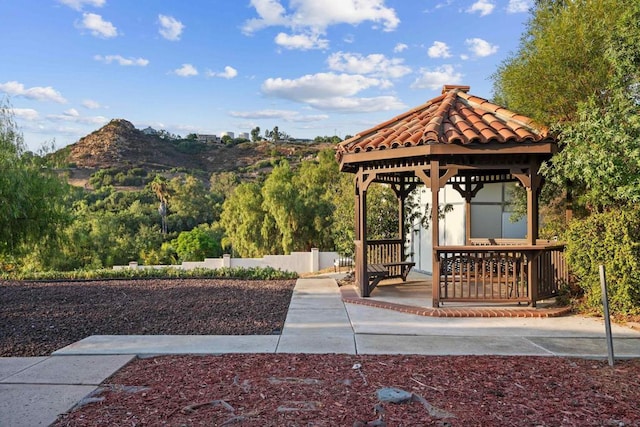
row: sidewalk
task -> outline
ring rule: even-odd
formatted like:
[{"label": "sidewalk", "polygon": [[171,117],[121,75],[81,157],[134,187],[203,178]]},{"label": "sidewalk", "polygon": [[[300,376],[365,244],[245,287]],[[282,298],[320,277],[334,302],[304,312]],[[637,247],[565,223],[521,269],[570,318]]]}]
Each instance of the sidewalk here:
[{"label": "sidewalk", "polygon": [[[508,318],[433,317],[380,308],[386,304],[406,304],[394,292],[373,294],[371,301],[376,301],[377,307],[343,302],[341,291],[332,277],[300,279],[296,285],[281,335],[257,336],[92,336],[54,352],[51,357],[22,358],[0,358],[0,426],[46,426],[95,390],[99,384],[135,357],[165,354],[279,353],[412,354],[435,355],[492,355],[563,356],[587,358],[607,358],[604,324],[601,320],[572,316],[541,318],[522,317]],[[640,358],[640,331],[612,324],[615,358]]]},{"label": "sidewalk", "polygon": [[43,357],[16,357],[0,358],[0,426],[17,427],[48,426],[56,420],[58,414],[66,412],[91,394],[103,380],[107,378],[135,357],[131,355],[121,355],[117,356],[65,356]]}]

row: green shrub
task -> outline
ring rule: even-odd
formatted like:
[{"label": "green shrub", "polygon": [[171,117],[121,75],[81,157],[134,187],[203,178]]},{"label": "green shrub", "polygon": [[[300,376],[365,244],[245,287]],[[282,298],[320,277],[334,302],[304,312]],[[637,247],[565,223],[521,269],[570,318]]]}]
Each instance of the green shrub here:
[{"label": "green shrub", "polygon": [[229,268],[211,269],[199,268],[187,270],[170,267],[155,269],[151,268],[139,269],[126,269],[116,270],[110,269],[88,270],[35,272],[10,274],[6,273],[0,273],[0,279],[9,280],[61,281],[66,280],[100,280],[117,279],[184,278],[228,278],[248,280],[269,280],[294,279],[298,277],[298,273],[276,269],[271,267],[261,268]]},{"label": "green shrub", "polygon": [[221,257],[222,253],[222,248],[220,243],[221,235],[206,224],[201,225],[189,231],[182,231],[172,243],[181,261],[201,261],[207,258]]},{"label": "green shrub", "polygon": [[599,265],[604,265],[606,272],[611,315],[631,315],[640,314],[640,208],[617,208],[606,212],[593,214],[584,219],[575,220],[570,224],[566,237],[567,246],[566,251],[567,261],[572,273],[576,275],[585,294],[584,305],[587,310],[601,311],[601,288],[599,274]]}]

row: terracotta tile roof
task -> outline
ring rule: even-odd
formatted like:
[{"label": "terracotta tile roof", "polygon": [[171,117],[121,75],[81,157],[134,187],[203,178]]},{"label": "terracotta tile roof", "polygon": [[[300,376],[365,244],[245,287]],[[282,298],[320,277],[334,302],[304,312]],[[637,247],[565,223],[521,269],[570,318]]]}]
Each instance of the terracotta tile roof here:
[{"label": "terracotta tile roof", "polygon": [[336,151],[339,157],[343,154],[435,144],[456,144],[460,145],[485,144],[553,142],[554,138],[549,135],[548,130],[535,124],[531,119],[508,110],[485,99],[468,94],[469,86],[448,86],[444,87],[441,95],[423,104],[359,134],[339,144]]}]

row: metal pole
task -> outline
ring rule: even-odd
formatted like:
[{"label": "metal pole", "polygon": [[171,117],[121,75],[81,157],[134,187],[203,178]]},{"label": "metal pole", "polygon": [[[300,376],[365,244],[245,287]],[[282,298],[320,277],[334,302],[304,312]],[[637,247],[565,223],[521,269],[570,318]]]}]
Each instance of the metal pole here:
[{"label": "metal pole", "polygon": [[600,265],[599,268],[601,286],[602,292],[602,296],[604,315],[604,320],[606,333],[608,356],[608,361],[610,366],[614,366],[614,353],[610,319],[609,310],[607,291],[605,269],[604,265]]}]

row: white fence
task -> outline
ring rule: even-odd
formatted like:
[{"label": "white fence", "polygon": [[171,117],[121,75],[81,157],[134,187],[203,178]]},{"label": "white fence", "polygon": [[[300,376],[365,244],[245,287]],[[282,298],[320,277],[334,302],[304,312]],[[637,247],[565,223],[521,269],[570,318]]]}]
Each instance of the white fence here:
[{"label": "white fence", "polygon": [[315,248],[308,252],[294,252],[289,255],[267,255],[261,258],[232,258],[227,254],[223,255],[223,258],[207,258],[203,261],[199,262],[184,262],[180,265],[171,265],[173,266],[160,265],[148,266],[140,265],[136,262],[132,262],[127,266],[114,266],[113,269],[137,268],[135,269],[154,268],[162,268],[167,267],[180,268],[188,270],[199,268],[215,269],[225,267],[231,268],[236,267],[242,268],[263,267],[261,268],[269,267],[286,271],[292,271],[300,274],[317,272],[334,266],[334,260],[339,259],[339,254],[335,252],[321,252]]}]

